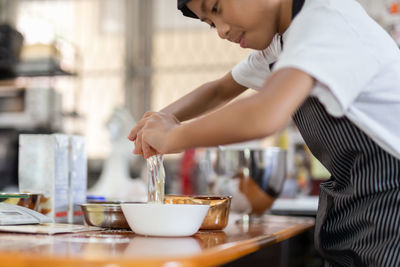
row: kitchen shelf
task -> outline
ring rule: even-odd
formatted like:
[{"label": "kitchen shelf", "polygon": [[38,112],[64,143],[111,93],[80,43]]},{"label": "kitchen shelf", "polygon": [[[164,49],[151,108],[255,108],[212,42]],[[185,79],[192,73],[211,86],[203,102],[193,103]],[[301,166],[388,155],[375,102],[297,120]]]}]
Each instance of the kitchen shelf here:
[{"label": "kitchen shelf", "polygon": [[16,73],[17,77],[42,77],[61,76],[77,76],[78,74],[73,72],[69,72],[59,69],[58,70],[44,71],[40,71],[26,72]]}]

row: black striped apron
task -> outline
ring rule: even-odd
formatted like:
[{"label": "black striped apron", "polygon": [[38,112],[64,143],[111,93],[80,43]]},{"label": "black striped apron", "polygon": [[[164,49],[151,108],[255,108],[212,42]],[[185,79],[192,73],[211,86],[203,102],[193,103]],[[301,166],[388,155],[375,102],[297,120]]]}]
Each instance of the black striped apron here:
[{"label": "black striped apron", "polygon": [[297,125],[306,143],[314,155],[331,172],[331,178],[320,185],[319,207],[316,221],[315,238],[316,247],[326,261],[326,266],[400,266],[400,160],[383,150],[370,138],[346,117],[336,118],[328,114],[322,104],[314,97],[309,97],[294,115],[293,119]]}]

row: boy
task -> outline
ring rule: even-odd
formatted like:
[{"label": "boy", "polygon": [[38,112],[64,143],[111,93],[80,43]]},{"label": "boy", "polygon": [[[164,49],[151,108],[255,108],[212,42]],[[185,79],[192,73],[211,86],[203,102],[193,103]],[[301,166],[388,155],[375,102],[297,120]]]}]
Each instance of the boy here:
[{"label": "boy", "polygon": [[[315,232],[315,245],[329,266],[400,266],[400,130],[398,119],[400,115],[400,51],[388,34],[376,24],[355,0],[259,0],[178,0],[178,7],[186,16],[197,18],[215,28],[221,38],[237,43],[242,47],[256,49],[248,58],[219,80],[207,83],[158,112],[148,112],[132,130],[128,138],[136,143],[134,152],[148,157],[153,153],[170,153],[194,147],[226,144],[264,137],[275,133],[285,126],[291,116],[311,151],[331,173],[331,178],[321,185],[319,206]],[[222,106],[249,87],[257,89],[259,93],[231,104]],[[190,122],[180,123],[193,118]]]}]

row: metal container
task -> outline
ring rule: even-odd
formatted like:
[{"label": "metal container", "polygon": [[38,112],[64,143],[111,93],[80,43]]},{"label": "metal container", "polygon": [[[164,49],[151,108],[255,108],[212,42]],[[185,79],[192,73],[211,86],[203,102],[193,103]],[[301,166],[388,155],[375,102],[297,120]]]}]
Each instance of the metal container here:
[{"label": "metal container", "polygon": [[240,192],[247,198],[252,208],[247,213],[256,214],[260,214],[269,209],[273,202],[281,193],[287,172],[286,155],[286,151],[276,147],[271,147],[263,149],[256,149],[221,147],[210,151],[214,160],[212,164],[213,171],[217,177],[222,177],[226,179],[239,179],[238,185]]},{"label": "metal container", "polygon": [[200,228],[202,230],[221,230],[226,227],[229,218],[229,214],[231,201],[232,196],[189,196],[169,195],[164,196],[164,204],[206,204],[210,206],[209,210]]},{"label": "metal container", "polygon": [[83,211],[84,215],[85,222],[90,226],[94,226],[106,228],[119,229],[130,229],[130,228],[121,209],[120,202],[97,202],[93,203],[80,204]]},{"label": "metal container", "polygon": [[42,195],[43,194],[31,193],[0,193],[0,202],[4,203],[17,205],[21,206],[37,211],[39,211],[39,206]]}]

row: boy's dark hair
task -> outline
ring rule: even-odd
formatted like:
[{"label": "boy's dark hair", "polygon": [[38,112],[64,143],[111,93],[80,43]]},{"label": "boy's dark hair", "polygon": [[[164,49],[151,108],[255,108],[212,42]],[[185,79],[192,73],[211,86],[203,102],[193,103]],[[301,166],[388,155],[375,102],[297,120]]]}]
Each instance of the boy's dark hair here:
[{"label": "boy's dark hair", "polygon": [[190,1],[191,0],[178,0],[177,3],[178,8],[182,13],[185,16],[198,19],[198,18],[188,7],[187,9],[186,3]]}]

